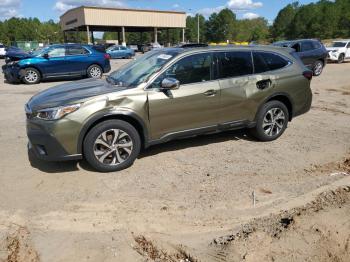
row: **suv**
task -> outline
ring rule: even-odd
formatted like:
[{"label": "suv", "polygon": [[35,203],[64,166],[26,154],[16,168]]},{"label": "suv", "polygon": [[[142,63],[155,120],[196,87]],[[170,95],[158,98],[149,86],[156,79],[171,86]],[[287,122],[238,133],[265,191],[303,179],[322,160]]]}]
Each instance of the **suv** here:
[{"label": "suv", "polygon": [[345,60],[346,59],[350,59],[350,40],[337,40],[339,41],[334,41],[331,47],[327,47],[328,55],[328,59],[332,61],[335,61],[339,63],[343,63]]},{"label": "suv", "polygon": [[93,78],[101,78],[103,74],[109,72],[111,68],[108,54],[98,51],[91,46],[87,45],[71,44],[60,44],[56,45],[52,45],[25,55],[22,54],[18,55],[17,59],[9,59],[12,60],[17,60],[8,63],[2,67],[6,80],[10,82],[19,82],[23,81],[26,84],[38,84],[42,79],[63,78],[68,78],[80,76],[87,76]]},{"label": "suv", "polygon": [[4,58],[6,54],[6,47],[2,44],[0,42],[0,58]]},{"label": "suv", "polygon": [[312,97],[310,86],[312,72],[306,68],[294,54],[292,48],[260,47],[202,48],[170,48],[155,50],[129,63],[103,80],[84,80],[60,85],[42,92],[31,98],[25,107],[27,118],[27,132],[30,150],[41,159],[52,160],[68,160],[85,158],[91,166],[102,172],[115,171],[129,167],[134,162],[142,148],[180,138],[232,129],[248,128],[255,137],[262,141],[272,141],[281,136],[293,118],[308,111],[311,105]]},{"label": "suv", "polygon": [[324,46],[320,41],[311,39],[304,39],[300,40],[287,41],[277,42],[272,45],[278,46],[294,48],[297,54],[306,66],[313,71],[314,76],[318,76],[322,74],[323,68],[325,67],[327,60],[328,52]]}]

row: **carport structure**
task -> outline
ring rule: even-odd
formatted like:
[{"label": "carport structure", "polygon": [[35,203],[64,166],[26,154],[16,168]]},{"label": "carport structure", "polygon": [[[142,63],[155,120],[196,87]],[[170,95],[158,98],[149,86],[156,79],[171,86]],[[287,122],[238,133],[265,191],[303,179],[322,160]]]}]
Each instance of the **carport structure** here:
[{"label": "carport structure", "polygon": [[86,30],[88,42],[94,43],[93,34],[94,31],[112,32],[118,32],[119,40],[121,35],[122,42],[125,46],[126,42],[125,32],[150,32],[154,32],[154,42],[158,42],[158,30],[181,28],[182,30],[182,39],[185,43],[186,12],[164,11],[153,10],[133,9],[108,8],[82,6],[69,10],[60,17],[60,24],[66,38],[66,32],[73,31],[77,32]]}]

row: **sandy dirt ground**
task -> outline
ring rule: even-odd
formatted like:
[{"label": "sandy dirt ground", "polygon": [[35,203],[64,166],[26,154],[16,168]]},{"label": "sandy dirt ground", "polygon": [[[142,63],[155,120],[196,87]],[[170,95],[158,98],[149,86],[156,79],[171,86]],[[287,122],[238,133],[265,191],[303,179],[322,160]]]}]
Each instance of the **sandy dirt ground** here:
[{"label": "sandy dirt ground", "polygon": [[[349,247],[350,215],[349,176],[350,136],[350,63],[340,64],[329,64],[321,77],[312,79],[314,99],[311,111],[293,120],[280,140],[268,143],[260,143],[252,140],[242,131],[234,131],[171,142],[153,147],[143,152],[131,168],[117,173],[103,174],[92,171],[85,162],[45,163],[28,156],[25,124],[24,105],[31,96],[58,83],[48,82],[33,86],[7,84],[0,75],[0,261],[12,262],[33,261],[182,261],[270,261],[350,261]],[[125,60],[113,61],[113,69],[118,68]],[[253,206],[253,190],[257,205]]]}]

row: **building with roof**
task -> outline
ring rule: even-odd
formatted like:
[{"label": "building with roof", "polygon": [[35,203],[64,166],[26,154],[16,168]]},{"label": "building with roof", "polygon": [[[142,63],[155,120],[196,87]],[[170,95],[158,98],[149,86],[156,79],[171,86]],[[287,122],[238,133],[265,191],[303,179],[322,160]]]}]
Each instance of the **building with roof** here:
[{"label": "building with roof", "polygon": [[126,41],[125,32],[153,32],[153,38],[154,42],[158,42],[158,30],[165,30],[178,28],[182,28],[182,40],[185,41],[186,16],[186,12],[167,11],[136,9],[111,8],[97,7],[82,6],[66,11],[60,18],[60,24],[64,33],[73,31],[77,32],[86,30],[88,42],[94,43],[93,34],[94,31],[112,32],[118,32],[119,39],[121,36],[121,42],[125,45]]}]

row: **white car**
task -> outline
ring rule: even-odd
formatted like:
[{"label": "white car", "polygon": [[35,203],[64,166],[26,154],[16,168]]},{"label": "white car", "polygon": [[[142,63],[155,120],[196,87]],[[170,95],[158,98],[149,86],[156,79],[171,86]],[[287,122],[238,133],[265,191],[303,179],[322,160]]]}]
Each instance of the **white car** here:
[{"label": "white car", "polygon": [[339,63],[343,63],[345,59],[350,59],[350,40],[338,40],[333,42],[332,46],[328,47],[327,46],[328,55],[328,59],[332,61],[335,61]]},{"label": "white car", "polygon": [[2,44],[0,42],[0,58],[4,58],[6,54],[6,47]]}]

